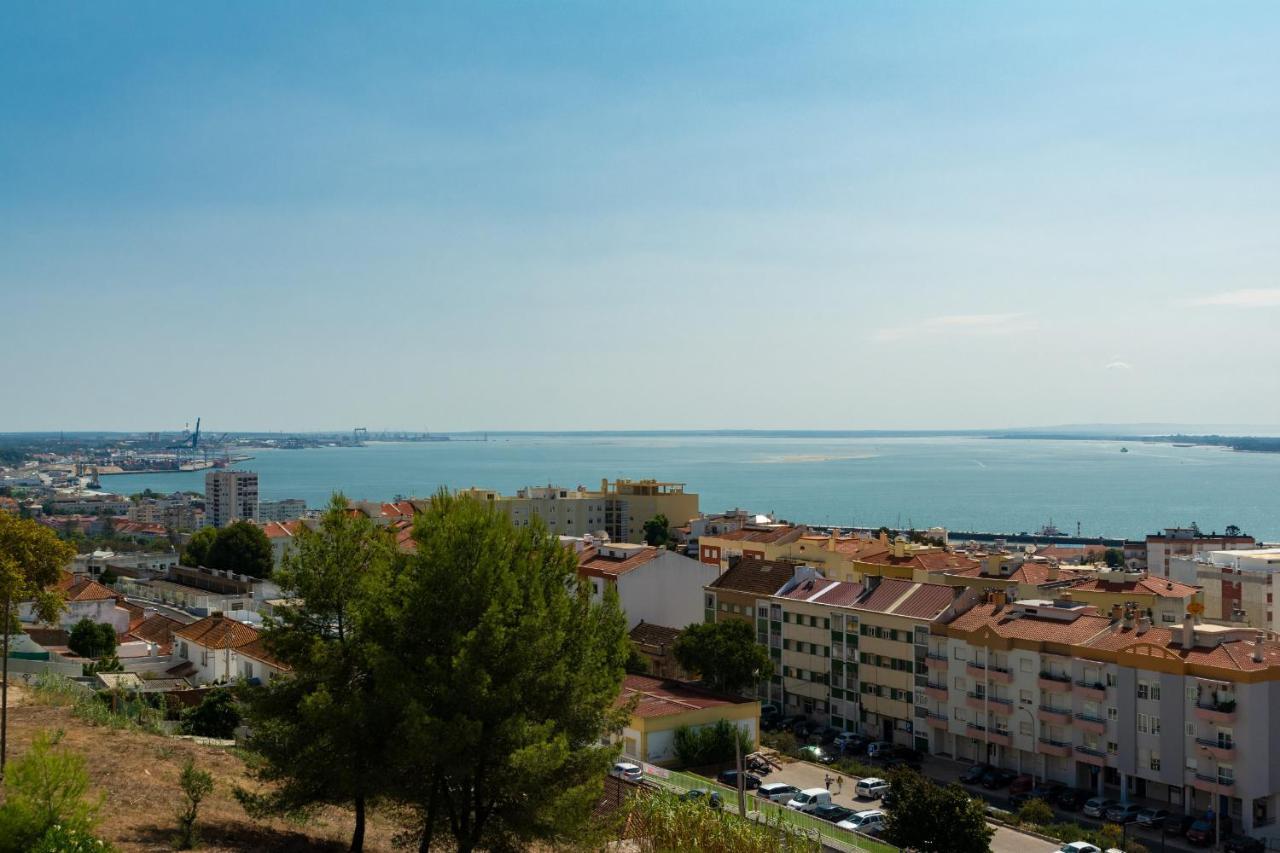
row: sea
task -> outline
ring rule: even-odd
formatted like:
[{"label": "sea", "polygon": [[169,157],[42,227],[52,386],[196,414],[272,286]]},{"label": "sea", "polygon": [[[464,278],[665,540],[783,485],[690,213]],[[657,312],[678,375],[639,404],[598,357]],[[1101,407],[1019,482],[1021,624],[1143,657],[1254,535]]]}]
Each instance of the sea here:
[{"label": "sea", "polygon": [[[1245,532],[1272,541],[1280,539],[1280,454],[1238,452],[1216,447],[1096,440],[1053,440],[942,436],[885,438],[755,434],[733,435],[661,433],[491,434],[486,439],[430,442],[371,442],[363,446],[251,451],[253,458],[235,467],[258,472],[262,499],[302,498],[311,507],[321,507],[336,490],[353,499],[389,500],[399,496],[428,496],[440,488],[484,487],[509,493],[526,486],[549,485],[598,488],[602,479],[649,478],[682,483],[698,495],[704,513],[740,508],[806,524],[920,529],[937,525],[956,531],[1019,533],[1036,531],[1051,521],[1069,535],[1133,537],[1195,522],[1206,533],[1234,524]],[[116,475],[101,478],[105,489],[115,492],[204,490],[204,472]]]}]

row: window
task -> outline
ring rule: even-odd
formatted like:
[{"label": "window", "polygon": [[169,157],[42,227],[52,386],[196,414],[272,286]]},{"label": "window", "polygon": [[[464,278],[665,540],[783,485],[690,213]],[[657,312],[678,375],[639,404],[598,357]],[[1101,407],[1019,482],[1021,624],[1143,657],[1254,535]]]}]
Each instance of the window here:
[{"label": "window", "polygon": [[1028,721],[1024,720],[1020,721],[1019,728],[1020,734],[1029,736],[1032,735],[1032,724]]},{"label": "window", "polygon": [[1152,682],[1150,690],[1150,699],[1157,701],[1161,699],[1161,690],[1159,682]]},{"label": "window", "polygon": [[964,708],[954,708],[953,715],[957,721],[963,722],[967,721],[967,710]]},{"label": "window", "polygon": [[1116,687],[1118,683],[1117,676],[1113,673],[1107,671],[1105,678],[1105,683],[1107,687]]},{"label": "window", "polygon": [[1143,713],[1137,713],[1137,731],[1140,733],[1150,733],[1150,719],[1148,715]]},{"label": "window", "polygon": [[1150,698],[1149,693],[1149,686],[1147,682],[1143,681],[1139,681],[1137,684],[1137,698],[1142,699],[1146,699]]},{"label": "window", "polygon": [[1160,717],[1153,715],[1150,717],[1151,731],[1152,734],[1160,734]]},{"label": "window", "polygon": [[1118,721],[1118,709],[1114,706],[1109,706],[1107,709],[1107,716],[1108,720],[1113,721]]},{"label": "window", "polygon": [[1187,686],[1187,698],[1192,701],[1197,701],[1199,697],[1198,687],[1194,685]]},{"label": "window", "polygon": [[764,606],[760,606],[758,609],[758,618],[763,619],[768,619],[768,608]]},{"label": "window", "polygon": [[202,655],[201,660],[202,666],[207,666],[209,662],[209,653],[207,649],[202,649]]},{"label": "window", "polygon": [[1118,754],[1118,744],[1115,742],[1110,742],[1110,740],[1107,744],[1107,752],[1110,754]]},{"label": "window", "polygon": [[1032,691],[1030,690],[1022,689],[1019,694],[1020,704],[1029,705],[1033,704],[1033,700]]},{"label": "window", "polygon": [[1161,769],[1159,752],[1153,750],[1149,757],[1148,766],[1150,770],[1157,771]]},{"label": "window", "polygon": [[1028,673],[1033,671],[1033,661],[1029,658],[1020,658],[1020,672]]},{"label": "window", "polygon": [[1186,759],[1186,769],[1192,771],[1197,771],[1197,761],[1195,757],[1189,755]]},{"label": "window", "polygon": [[956,660],[967,660],[967,652],[964,646],[956,645],[958,646],[953,647],[953,655]]},{"label": "window", "polygon": [[954,687],[959,690],[967,690],[966,680],[963,676],[958,676],[954,678]]}]

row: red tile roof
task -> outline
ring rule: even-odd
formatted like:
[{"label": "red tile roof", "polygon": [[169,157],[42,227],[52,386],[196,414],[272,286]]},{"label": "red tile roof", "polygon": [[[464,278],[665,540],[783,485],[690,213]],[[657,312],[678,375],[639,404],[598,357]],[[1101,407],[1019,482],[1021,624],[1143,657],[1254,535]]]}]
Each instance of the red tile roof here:
[{"label": "red tile roof", "polygon": [[1182,599],[1192,597],[1200,591],[1198,587],[1163,578],[1154,578],[1147,575],[1137,579],[1122,581],[1104,580],[1094,576],[1077,581],[1069,586],[1071,590],[1104,592],[1138,596],[1151,596]]},{"label": "red tile roof", "polygon": [[950,622],[947,627],[955,631],[972,633],[987,629],[999,636],[1006,638],[1077,645],[1083,644],[1108,628],[1111,619],[1097,615],[1097,608],[1083,607],[1080,616],[1069,622],[1027,615],[1015,616],[1013,606],[987,603],[977,605]]},{"label": "red tile roof", "polygon": [[634,570],[660,556],[659,549],[651,546],[643,546],[634,551],[627,549],[626,556],[614,556],[606,551],[610,546],[606,545],[599,547],[588,547],[579,552],[579,573],[584,575],[605,576],[617,576]]},{"label": "red tile roof", "polygon": [[629,633],[630,639],[637,644],[652,646],[670,646],[680,633],[680,629],[641,621]]},{"label": "red tile roof", "polygon": [[141,641],[155,643],[163,648],[171,645],[174,632],[182,627],[182,623],[165,615],[156,613],[145,619],[135,626],[131,626],[128,636]]},{"label": "red tile roof", "polygon": [[968,556],[947,551],[930,551],[911,554],[901,557],[896,557],[885,546],[881,546],[882,551],[858,558],[863,562],[876,565],[907,566],[930,573],[951,572],[961,572],[981,568],[981,562]]},{"label": "red tile roof", "polygon": [[1090,573],[1090,570],[1073,567],[1055,567],[1048,563],[1025,561],[1007,574],[983,575],[983,564],[961,570],[946,572],[953,576],[989,580],[993,582],[1002,581],[1011,584],[1024,584],[1037,586],[1057,580],[1062,581],[1076,579]]},{"label": "red tile roof", "polygon": [[297,535],[299,529],[302,525],[304,521],[300,520],[285,521],[285,522],[272,521],[263,523],[262,528],[264,533],[268,539],[287,538],[292,538]]},{"label": "red tile roof", "polygon": [[291,670],[288,665],[280,661],[267,649],[264,638],[260,636],[254,640],[236,648],[237,653],[243,656],[249,657],[281,670]]},{"label": "red tile roof", "polygon": [[732,541],[758,543],[772,543],[777,542],[802,529],[787,525],[765,527],[747,526],[715,536],[706,537]]},{"label": "red tile roof", "polygon": [[947,609],[961,589],[946,585],[914,582],[891,578],[886,578],[854,605],[854,608],[888,614],[923,619],[935,619]]},{"label": "red tile roof", "polygon": [[115,599],[118,594],[108,587],[96,581],[85,579],[71,584],[66,588],[65,597],[68,602],[79,601],[91,601]]},{"label": "red tile roof", "polygon": [[257,630],[252,627],[220,615],[212,615],[174,631],[174,635],[205,647],[215,649],[238,648],[251,642],[259,636]]},{"label": "red tile roof", "polygon": [[792,600],[835,606],[846,606],[854,604],[865,588],[863,584],[837,581],[820,577],[812,581],[803,581],[780,596]]},{"label": "red tile roof", "polygon": [[773,595],[795,575],[795,565],[788,562],[744,558],[738,561],[708,586],[712,588],[727,591],[758,594],[766,596]]},{"label": "red tile roof", "polygon": [[646,718],[664,717],[709,708],[739,705],[755,701],[747,699],[719,694],[688,683],[639,675],[627,674],[624,679],[618,705],[624,704],[635,696],[638,702],[633,712],[635,716]]}]

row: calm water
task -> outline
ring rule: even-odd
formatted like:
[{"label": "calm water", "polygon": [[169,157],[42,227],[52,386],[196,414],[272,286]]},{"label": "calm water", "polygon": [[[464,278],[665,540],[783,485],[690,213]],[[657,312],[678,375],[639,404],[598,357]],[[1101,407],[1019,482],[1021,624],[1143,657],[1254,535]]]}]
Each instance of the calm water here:
[{"label": "calm water", "polygon": [[[655,478],[687,483],[707,512],[739,506],[813,524],[945,526],[953,530],[1035,531],[1051,518],[1065,532],[1074,532],[1077,520],[1084,535],[1133,536],[1195,521],[1207,532],[1237,523],[1246,533],[1280,539],[1280,454],[1246,454],[1216,448],[1131,444],[1123,455],[1118,442],[1009,440],[973,438],[848,438],[734,437],[670,434],[649,436],[491,435],[488,442],[372,444],[362,448],[261,451],[240,467],[258,471],[263,499],[298,497],[317,507],[336,489],[353,498],[389,499],[397,495],[427,496],[440,486],[496,488],[506,493],[530,484],[597,487],[602,477]],[[114,491],[203,489],[203,473],[105,476],[103,486]]]}]

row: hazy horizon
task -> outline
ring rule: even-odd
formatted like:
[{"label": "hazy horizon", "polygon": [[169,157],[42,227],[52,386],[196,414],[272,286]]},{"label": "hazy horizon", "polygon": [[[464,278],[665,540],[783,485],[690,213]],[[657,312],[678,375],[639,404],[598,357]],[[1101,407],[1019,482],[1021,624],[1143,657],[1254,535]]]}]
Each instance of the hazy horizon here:
[{"label": "hazy horizon", "polygon": [[1089,421],[1280,424],[1280,240],[1280,119],[1273,82],[1280,77],[1280,5],[1244,1],[1224,11],[1192,3],[968,4],[514,4],[330,6],[302,2],[96,5],[50,2],[12,9],[0,38],[0,280],[6,370],[0,373],[0,430],[177,429],[201,415],[208,430],[243,422],[259,429],[464,431],[517,422],[532,429],[792,429],[992,429]]}]

